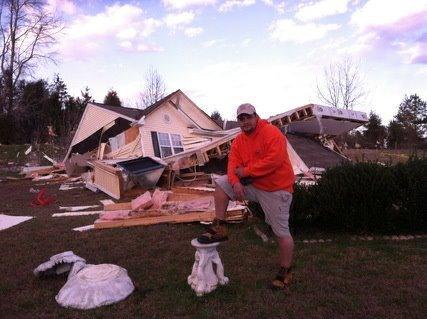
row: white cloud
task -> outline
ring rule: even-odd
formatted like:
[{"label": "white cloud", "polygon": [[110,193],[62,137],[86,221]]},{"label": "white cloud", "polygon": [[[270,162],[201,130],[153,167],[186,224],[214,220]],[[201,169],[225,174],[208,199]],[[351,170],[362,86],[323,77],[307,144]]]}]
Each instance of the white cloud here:
[{"label": "white cloud", "polygon": [[348,8],[348,4],[351,0],[323,0],[301,6],[296,13],[294,17],[302,21],[306,22],[311,21],[333,15],[340,14],[347,12]]},{"label": "white cloud", "polygon": [[244,47],[248,47],[252,41],[252,39],[250,38],[246,38],[248,39],[244,39],[241,43],[241,46]]},{"label": "white cloud", "polygon": [[256,1],[254,0],[228,0],[223,3],[220,6],[218,10],[221,12],[225,12],[230,11],[235,7],[247,7],[255,4]]},{"label": "white cloud", "polygon": [[190,11],[184,11],[186,12],[174,13],[168,14],[163,20],[167,27],[171,28],[171,29],[175,30],[181,26],[187,25],[191,23],[194,20],[195,16],[194,12]]},{"label": "white cloud", "polygon": [[276,10],[277,10],[279,14],[284,14],[285,12],[285,3],[284,1],[280,3],[276,6]]},{"label": "white cloud", "polygon": [[68,15],[72,15],[76,13],[77,12],[77,8],[75,4],[72,1],[68,0],[48,0],[46,4],[46,9],[50,12],[59,12],[64,13]]},{"label": "white cloud", "polygon": [[380,0],[368,0],[363,7],[355,11],[352,16],[351,21],[361,29],[367,28],[371,26],[378,26],[392,24],[404,18],[418,13],[427,11],[427,0],[398,1]]},{"label": "white cloud", "polygon": [[184,32],[187,37],[194,37],[202,33],[203,32],[203,28],[199,27],[190,27],[185,29]]},{"label": "white cloud", "polygon": [[317,40],[322,38],[330,31],[340,28],[340,25],[336,24],[314,24],[316,23],[298,24],[290,19],[283,19],[274,21],[269,27],[271,39],[280,41],[281,42],[288,42],[303,43],[312,41]]},{"label": "white cloud", "polygon": [[210,40],[208,41],[202,42],[202,46],[206,48],[215,46],[216,45],[220,44],[225,41],[222,39],[212,39],[214,40]]},{"label": "white cloud", "polygon": [[[180,79],[179,86],[200,106],[209,114],[215,109],[218,109],[224,117],[230,120],[234,120],[236,107],[241,104],[247,102],[251,103],[255,106],[262,117],[267,117],[314,101],[310,101],[315,81],[314,75],[319,67],[307,63],[301,64],[250,64],[239,62],[224,61],[219,63],[207,65],[199,70],[188,74],[185,79]],[[212,94],[212,88],[222,94]],[[286,102],[282,102],[284,91],[286,96]]]},{"label": "white cloud", "polygon": [[140,7],[128,4],[122,5],[116,4],[111,6],[107,6],[104,11],[95,15],[78,15],[65,30],[63,35],[60,39],[60,51],[65,58],[86,58],[99,52],[105,46],[107,42],[115,44],[119,47],[125,49],[137,48],[136,43],[142,43],[144,39],[151,35],[156,29],[162,25],[161,21],[151,18],[145,17],[144,11]]},{"label": "white cloud", "polygon": [[183,9],[194,6],[205,6],[212,5],[216,3],[216,0],[162,0],[163,3],[165,7],[173,9]]},{"label": "white cloud", "polygon": [[273,0],[261,0],[265,5],[270,6],[274,6]]}]

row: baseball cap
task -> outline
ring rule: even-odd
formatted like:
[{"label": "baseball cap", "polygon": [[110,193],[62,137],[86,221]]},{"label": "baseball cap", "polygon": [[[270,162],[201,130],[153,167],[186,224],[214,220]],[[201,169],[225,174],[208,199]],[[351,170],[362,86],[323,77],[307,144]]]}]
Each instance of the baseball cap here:
[{"label": "baseball cap", "polygon": [[255,113],[256,113],[255,107],[249,103],[244,103],[246,104],[241,104],[237,109],[237,117],[242,114],[247,114],[251,115]]}]

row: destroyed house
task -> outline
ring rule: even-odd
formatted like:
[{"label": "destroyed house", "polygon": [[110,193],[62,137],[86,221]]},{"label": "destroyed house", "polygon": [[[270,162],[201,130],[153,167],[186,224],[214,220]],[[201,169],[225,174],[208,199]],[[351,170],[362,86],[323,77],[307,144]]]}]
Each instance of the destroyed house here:
[{"label": "destroyed house", "polygon": [[[196,173],[196,168],[204,165],[213,159],[223,160],[229,152],[233,140],[240,132],[240,128],[234,127],[236,123],[226,122],[223,129],[181,91],[177,90],[144,110],[112,106],[96,103],[88,103],[67,153],[65,163],[68,175],[76,175],[89,170],[93,172],[91,178],[93,186],[118,199],[123,189],[122,162],[131,160],[135,162],[127,163],[138,170],[142,170],[142,158],[151,157],[155,162],[151,164],[155,166],[160,163],[167,168],[169,182],[174,180],[174,174],[181,174],[182,168]],[[333,140],[335,136],[345,133],[366,123],[367,119],[366,113],[349,110],[345,110],[313,104],[309,104],[269,117],[268,121],[279,128],[288,138],[287,150],[296,175],[313,180],[326,168],[338,165],[347,159]]]},{"label": "destroyed house", "polygon": [[200,143],[212,140],[203,134],[223,129],[203,111],[180,90],[177,90],[145,109],[136,109],[106,105],[97,103],[88,103],[72,141],[66,156],[65,161],[74,153],[84,154],[100,148],[97,158],[108,159],[127,158],[143,156],[154,156],[162,158],[177,154]]}]

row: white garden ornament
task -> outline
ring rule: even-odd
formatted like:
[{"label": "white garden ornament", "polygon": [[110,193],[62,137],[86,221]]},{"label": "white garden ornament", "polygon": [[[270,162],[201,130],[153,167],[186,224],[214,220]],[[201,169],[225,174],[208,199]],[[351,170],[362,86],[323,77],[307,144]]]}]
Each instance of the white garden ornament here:
[{"label": "white garden ornament", "polygon": [[[188,279],[188,283],[196,293],[198,297],[211,292],[217,288],[218,284],[225,285],[229,282],[229,278],[224,276],[224,270],[222,262],[216,249],[219,243],[206,244],[202,244],[197,241],[197,239],[193,239],[190,244],[197,249],[195,255],[195,261],[193,265],[192,272]],[[215,264],[215,270],[213,269]]]},{"label": "white garden ornament", "polygon": [[78,256],[74,255],[72,251],[68,251],[53,256],[46,262],[38,266],[34,271],[35,276],[43,276],[58,275],[69,272],[67,281],[55,298],[60,305],[68,308],[89,309],[111,304],[123,300],[133,292],[134,286],[125,269],[116,265],[110,264],[101,264],[97,265],[87,264],[85,260]]},{"label": "white garden ornament", "polygon": [[123,300],[133,292],[134,286],[125,269],[116,265],[110,264],[100,264],[98,265],[88,265],[71,277],[61,289],[55,299],[61,305],[68,308],[89,309],[111,304]]}]

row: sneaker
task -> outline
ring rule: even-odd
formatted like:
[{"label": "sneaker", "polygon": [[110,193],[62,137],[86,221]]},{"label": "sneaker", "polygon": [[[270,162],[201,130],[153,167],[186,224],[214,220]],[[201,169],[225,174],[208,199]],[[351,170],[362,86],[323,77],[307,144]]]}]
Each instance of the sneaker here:
[{"label": "sneaker", "polygon": [[275,278],[271,283],[271,288],[274,290],[285,290],[289,289],[289,286],[292,280],[292,276],[291,267],[289,268],[281,267]]},{"label": "sneaker", "polygon": [[206,232],[197,238],[198,242],[202,244],[208,244],[212,243],[225,241],[228,240],[228,234],[226,226],[224,225],[226,222],[221,220],[215,219],[212,225],[206,229]]}]

